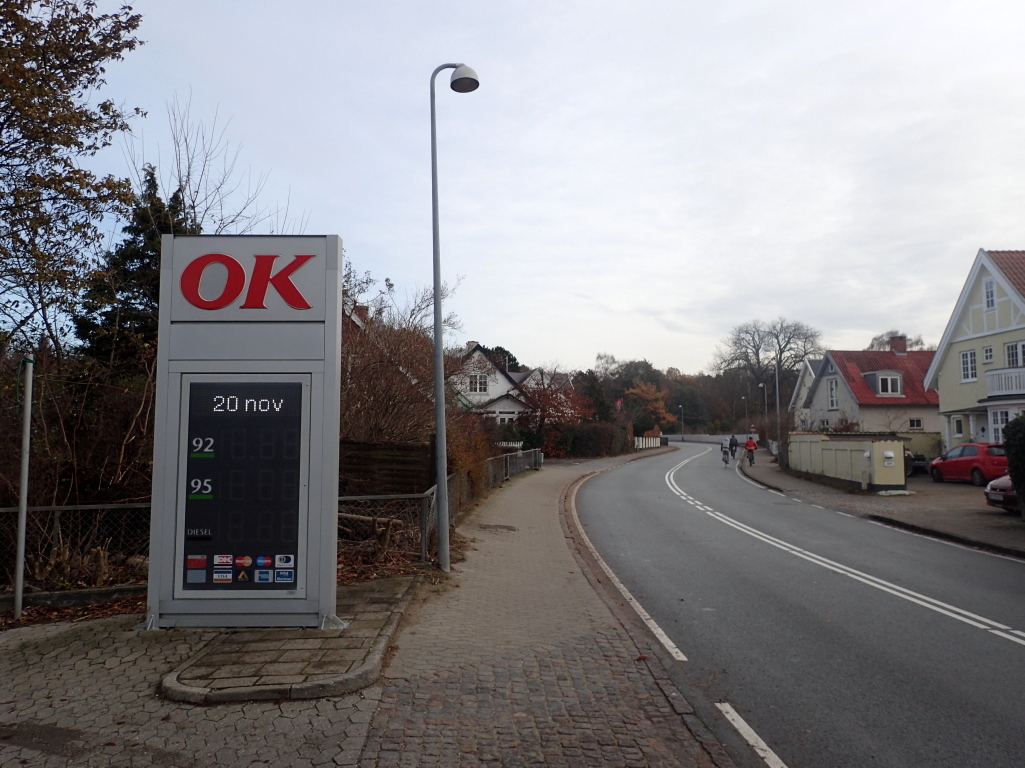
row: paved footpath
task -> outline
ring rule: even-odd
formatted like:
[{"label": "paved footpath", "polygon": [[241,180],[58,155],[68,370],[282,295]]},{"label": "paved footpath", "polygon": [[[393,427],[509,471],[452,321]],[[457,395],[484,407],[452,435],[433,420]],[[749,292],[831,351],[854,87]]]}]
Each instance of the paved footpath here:
[{"label": "paved footpath", "polygon": [[587,471],[622,462],[618,460],[552,466],[510,482],[487,500],[459,529],[474,542],[465,562],[453,566],[455,585],[428,601],[398,639],[395,654],[386,670],[380,700],[359,765],[366,768],[392,766],[732,766],[732,762],[692,716],[684,700],[662,673],[642,640],[639,646],[584,576],[567,543],[560,516],[560,498],[564,489]]}]

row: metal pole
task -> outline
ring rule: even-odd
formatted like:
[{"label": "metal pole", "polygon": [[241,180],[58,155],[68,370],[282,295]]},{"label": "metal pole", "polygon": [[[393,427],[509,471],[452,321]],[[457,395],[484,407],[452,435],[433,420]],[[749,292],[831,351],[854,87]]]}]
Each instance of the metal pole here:
[{"label": "metal pole", "polygon": [[779,394],[779,362],[777,358],[775,369],[776,402],[777,450],[777,457],[781,449],[780,411]]},{"label": "metal pole", "polygon": [[25,546],[27,519],[27,509],[30,445],[32,393],[32,384],[34,363],[33,359],[25,358],[25,389],[23,403],[23,419],[19,497],[18,529],[16,551],[14,605],[14,620],[18,620],[22,615],[24,580]]},{"label": "metal pole", "polygon": [[449,515],[447,477],[447,450],[442,310],[437,165],[435,91],[435,78],[440,71],[458,66],[454,64],[443,64],[434,70],[430,82],[431,144],[432,200],[433,254],[434,346],[434,358],[435,378],[434,384],[436,439],[436,484],[439,566],[444,573],[450,571],[449,531]]},{"label": "metal pole", "polygon": [[767,392],[767,386],[763,383],[759,383],[759,387],[763,389],[764,399],[764,409],[765,415],[764,420],[764,424],[766,432],[766,442],[768,442],[769,435],[768,430],[768,415]]},{"label": "metal pole", "polygon": [[444,362],[444,343],[443,338],[439,224],[435,91],[435,80],[438,73],[446,69],[460,70],[453,74],[452,89],[462,93],[474,90],[478,85],[475,72],[464,64],[447,63],[437,67],[432,74],[430,82],[431,145],[432,199],[433,259],[434,339],[436,454],[438,537],[438,552],[439,566],[444,573],[450,571],[449,532],[449,507],[447,477],[447,451]]}]

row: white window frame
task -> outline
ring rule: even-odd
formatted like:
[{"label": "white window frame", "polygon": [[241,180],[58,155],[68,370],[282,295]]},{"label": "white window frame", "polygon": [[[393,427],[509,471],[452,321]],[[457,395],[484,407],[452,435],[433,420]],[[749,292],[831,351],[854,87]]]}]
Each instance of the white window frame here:
[{"label": "white window frame", "polygon": [[983,348],[983,360],[984,364],[993,362],[993,350],[992,346],[988,346]]},{"label": "white window frame", "polygon": [[952,420],[952,427],[953,437],[959,438],[964,436],[964,422],[963,417],[954,417]]},{"label": "white window frame", "polygon": [[923,419],[911,417],[909,420],[909,430],[923,430]]},{"label": "white window frame", "polygon": [[830,427],[830,419],[821,419],[819,427],[820,430],[828,430]]},{"label": "white window frame", "polygon": [[991,278],[984,281],[984,299],[986,311],[990,311],[995,309],[995,280]]},{"label": "white window frame", "polygon": [[839,408],[838,395],[838,378],[831,378],[827,380],[827,408],[830,410],[836,410]]},{"label": "white window frame", "polygon": [[877,377],[877,382],[878,394],[891,396],[902,395],[901,380],[899,375],[884,375]]},{"label": "white window frame", "polygon": [[998,443],[1002,443],[1002,430],[1011,419],[1011,412],[1007,410],[995,410],[991,412],[990,417],[992,431],[991,436],[992,442]]},{"label": "white window frame", "polygon": [[1005,344],[1005,366],[1009,368],[1019,367],[1021,358],[1019,348],[1021,343],[1017,342],[1013,342],[1011,343]]},{"label": "white window frame", "polygon": [[471,373],[468,377],[468,392],[478,394],[488,394],[489,378],[487,374]]},{"label": "white window frame", "polygon": [[961,362],[962,382],[972,382],[977,381],[977,374],[976,353],[973,349],[961,352]]}]

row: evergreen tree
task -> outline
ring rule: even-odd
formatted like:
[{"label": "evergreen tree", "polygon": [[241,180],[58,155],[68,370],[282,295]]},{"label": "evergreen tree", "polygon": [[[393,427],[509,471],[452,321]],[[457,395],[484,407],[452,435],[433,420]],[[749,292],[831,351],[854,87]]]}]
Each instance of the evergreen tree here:
[{"label": "evergreen tree", "polygon": [[189,217],[177,191],[166,204],[159,194],[155,167],[148,165],[143,168],[143,187],[132,208],[129,221],[122,231],[126,237],[116,248],[105,255],[103,265],[91,276],[75,321],[76,333],[83,343],[83,351],[89,356],[122,372],[138,371],[154,353],[158,327],[158,315],[161,236],[165,234],[200,234],[200,229]]}]

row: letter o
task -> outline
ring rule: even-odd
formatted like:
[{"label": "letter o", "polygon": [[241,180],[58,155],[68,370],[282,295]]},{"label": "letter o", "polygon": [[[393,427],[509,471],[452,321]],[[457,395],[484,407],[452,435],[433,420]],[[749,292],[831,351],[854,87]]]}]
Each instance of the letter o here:
[{"label": "letter o", "polygon": [[[191,304],[201,309],[216,310],[226,307],[240,296],[245,286],[246,276],[244,268],[237,260],[226,254],[212,253],[198,257],[183,270],[180,281],[180,285],[183,296]],[[227,270],[227,279],[221,295],[209,300],[202,297],[199,290],[203,273],[207,266],[214,263],[222,264]]]}]

